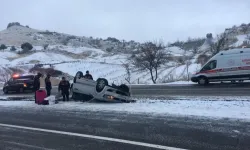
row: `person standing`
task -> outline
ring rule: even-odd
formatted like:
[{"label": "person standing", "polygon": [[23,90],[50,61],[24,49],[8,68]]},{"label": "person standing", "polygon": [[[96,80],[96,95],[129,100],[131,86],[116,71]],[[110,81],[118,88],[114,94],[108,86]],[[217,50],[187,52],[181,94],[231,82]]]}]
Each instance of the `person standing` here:
[{"label": "person standing", "polygon": [[37,73],[37,74],[34,78],[34,83],[33,83],[35,94],[35,103],[37,103],[36,100],[36,91],[40,90],[40,79],[42,76],[42,74],[41,73]]},{"label": "person standing", "polygon": [[85,76],[84,77],[88,79],[93,80],[93,78],[91,74],[90,74],[88,70],[87,69]]},{"label": "person standing", "polygon": [[52,86],[50,78],[52,76],[49,74],[47,74],[47,77],[45,79],[45,86],[47,94],[47,98],[48,97],[52,94],[51,93]]},{"label": "person standing", "polygon": [[66,80],[65,77],[62,77],[62,79],[59,84],[58,88],[58,92],[62,91],[61,92],[63,97],[63,100],[64,102],[66,97],[67,101],[69,101],[69,95],[70,85],[69,81]]}]

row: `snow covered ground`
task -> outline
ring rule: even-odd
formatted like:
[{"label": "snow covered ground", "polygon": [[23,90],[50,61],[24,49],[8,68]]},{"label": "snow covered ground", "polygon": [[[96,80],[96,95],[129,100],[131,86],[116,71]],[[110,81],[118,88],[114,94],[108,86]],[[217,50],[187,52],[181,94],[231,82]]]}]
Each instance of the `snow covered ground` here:
[{"label": "snow covered ground", "polygon": [[58,104],[54,104],[45,106],[37,105],[32,101],[0,101],[0,107],[7,107],[10,109],[14,109],[17,107],[21,107],[26,110],[29,109],[44,109],[42,110],[50,109],[68,111],[94,111],[92,112],[99,111],[105,111],[120,112],[132,114],[142,114],[161,115],[165,116],[169,115],[182,116],[187,116],[206,117],[218,119],[219,118],[244,119],[250,120],[250,104],[249,97],[245,97],[245,100],[241,100],[227,101],[226,99],[214,101],[209,99],[203,100],[188,99],[184,100],[170,100],[172,99],[167,100],[151,99],[140,99],[135,103],[127,103],[123,104],[120,103],[116,104],[104,103],[93,103],[71,102],[61,102]]},{"label": "snow covered ground", "polygon": [[174,56],[188,56],[192,55],[192,52],[188,51],[186,51],[178,47],[174,46],[172,47],[170,47],[166,48],[167,52],[168,52]]},{"label": "snow covered ground", "polygon": [[237,42],[231,45],[231,46],[235,46],[236,47],[242,45],[244,41],[248,41],[249,42],[249,40],[247,38],[247,36],[250,36],[250,34],[246,34],[242,35],[239,35],[235,37],[239,40]]},{"label": "snow covered ground", "polygon": [[12,58],[17,57],[17,54],[12,52],[7,51],[3,51],[1,52],[0,53],[0,65],[5,65],[10,63],[10,60],[9,62],[8,58]]},{"label": "snow covered ground", "polygon": [[[102,77],[107,78],[110,83],[114,83],[118,84],[123,83],[128,83],[125,79],[127,77],[126,70],[122,65],[122,64],[127,62],[128,55],[124,54],[118,55],[108,55],[104,56],[101,54],[96,56],[92,58],[91,57],[84,59],[78,60],[66,55],[49,52],[37,51],[36,53],[30,54],[26,56],[20,56],[13,52],[9,52],[0,52],[0,65],[4,67],[9,66],[13,66],[30,64],[43,63],[48,63],[69,62],[63,64],[55,65],[55,69],[60,70],[73,76],[75,75],[77,71],[84,71],[89,70],[95,79]],[[159,69],[159,74],[158,81],[159,83],[166,82],[173,82],[173,80],[181,80],[185,76],[187,76],[186,65],[180,65],[170,62],[168,67],[165,66]],[[140,84],[150,84],[152,83],[149,72],[146,70],[142,72],[134,71],[131,70],[131,83],[135,84],[139,83]],[[195,72],[200,68],[200,64],[191,64],[188,69],[188,73],[191,74]],[[8,60],[8,58],[16,58],[13,60]],[[80,61],[78,62],[71,62],[73,61]]]},{"label": "snow covered ground", "polygon": [[12,65],[22,64],[29,63],[33,63],[34,65],[34,62],[45,63],[55,63],[65,61],[71,61],[76,60],[69,57],[59,54],[52,53],[48,52],[38,52],[36,53],[32,54],[26,57],[18,58],[12,61],[11,62]]},{"label": "snow covered ground", "polygon": [[7,59],[1,58],[0,59],[0,65],[3,66],[4,66],[10,63]]},{"label": "snow covered ground", "polygon": [[9,58],[17,57],[17,54],[12,52],[6,51],[4,51],[0,53],[0,55],[1,53],[0,58],[6,58],[4,59]]},{"label": "snow covered ground", "polygon": [[[112,83],[127,83],[125,79],[127,75],[125,68],[122,67],[122,63],[127,63],[127,59],[130,55],[122,53],[118,53],[107,52],[107,44],[110,44],[101,39],[99,44],[92,46],[88,43],[92,41],[85,37],[71,36],[67,34],[52,32],[45,30],[38,30],[27,27],[15,25],[0,32],[0,38],[2,43],[9,47],[5,50],[0,52],[0,69],[8,64],[13,67],[17,65],[31,63],[29,64],[42,63],[56,63],[64,61],[73,61],[81,59],[82,63],[72,63],[55,66],[55,68],[74,76],[77,71],[84,71],[89,70],[95,78],[101,77],[105,77]],[[177,81],[186,81],[189,75],[196,72],[202,67],[196,63],[198,56],[208,50],[209,43],[216,42],[216,38],[212,40],[206,40],[204,44],[198,49],[198,54],[194,55],[193,50],[185,50],[179,47],[173,46],[165,48],[166,52],[174,56],[174,60],[159,69],[157,83],[167,83]],[[152,84],[151,78],[147,70],[140,72],[136,70],[132,70],[130,83],[135,84]],[[15,46],[17,52],[22,50],[20,46],[24,43],[24,41],[32,44],[34,53],[32,54],[19,55],[16,53],[10,51],[10,46]],[[239,40],[231,46],[237,46],[242,45],[244,41],[250,41],[247,37],[249,34],[238,33],[231,35]],[[186,64],[181,64],[181,56],[192,56],[191,60],[191,64],[187,70]],[[70,38],[67,44],[62,43],[62,39]],[[46,50],[44,50],[44,45],[49,44]],[[231,29],[232,32],[237,29]],[[94,48],[94,47],[99,47],[102,49]],[[240,30],[240,27],[236,28]],[[100,44],[101,46],[95,46]]]},{"label": "snow covered ground", "polygon": [[[0,52],[0,67],[3,67],[7,65],[13,66],[25,64],[48,63],[69,62],[67,63],[53,66],[58,70],[60,70],[73,76],[75,75],[77,71],[81,71],[85,73],[86,70],[89,70],[95,79],[102,77],[107,78],[110,84],[111,83],[119,84],[124,83],[129,83],[125,80],[127,77],[126,69],[121,65],[124,63],[128,63],[127,58],[131,55],[125,54],[116,54],[108,53],[100,49],[91,48],[85,47],[78,47],[59,45],[49,45],[48,51],[42,51],[44,46],[34,46],[33,50],[36,50],[36,53],[30,54],[26,56],[17,54],[12,52],[8,49],[3,52]],[[187,77],[196,72],[201,68],[201,65],[196,63],[197,53],[191,61],[191,65],[188,67],[184,64],[181,65],[175,61],[170,62],[158,69],[158,76],[157,83],[162,84],[194,84],[191,82],[187,82]],[[149,72],[146,70],[142,71],[138,71],[133,69],[131,72],[130,84],[152,84],[151,78]],[[181,49],[177,47],[170,47],[165,50],[177,57],[187,55],[188,56],[192,55],[192,52]],[[79,55],[90,52],[89,56],[85,58],[80,60],[75,58],[67,53],[65,52],[69,52],[74,54]],[[242,44],[243,41],[246,40],[247,35],[237,35],[238,41],[234,44]],[[58,50],[59,52],[51,51],[52,50]],[[71,62],[73,61],[80,61],[78,62]],[[62,51],[61,55],[60,51]]]},{"label": "snow covered ground", "polygon": [[60,51],[64,51],[76,54],[86,53],[87,52],[91,52],[95,54],[96,55],[101,55],[105,53],[103,50],[94,48],[84,47],[74,47],[70,46],[58,45],[50,45],[49,44],[48,49],[55,49]]},{"label": "snow covered ground", "polygon": [[[82,61],[71,63],[67,63],[56,65],[55,66],[56,69],[61,71],[66,72],[73,76],[75,76],[76,72],[81,70],[84,74],[86,70],[89,70],[90,72],[93,76],[95,80],[100,77],[106,78],[109,82],[113,82],[118,84],[123,83],[128,83],[125,79],[127,76],[125,68],[120,64],[112,63],[107,63],[94,61],[84,60],[80,60]],[[177,67],[164,68],[164,67],[160,68],[159,73],[159,80],[158,78],[159,83],[165,82],[169,80],[169,82],[173,82],[173,80],[178,80],[183,79],[186,75],[187,77],[186,65],[182,65]],[[151,78],[149,72],[146,70],[141,72],[133,71],[131,74],[131,84],[143,84],[152,84]],[[198,64],[192,64],[191,66],[190,64],[188,71],[189,75],[196,72],[199,69],[200,65]],[[177,83],[181,85],[181,82]]]}]

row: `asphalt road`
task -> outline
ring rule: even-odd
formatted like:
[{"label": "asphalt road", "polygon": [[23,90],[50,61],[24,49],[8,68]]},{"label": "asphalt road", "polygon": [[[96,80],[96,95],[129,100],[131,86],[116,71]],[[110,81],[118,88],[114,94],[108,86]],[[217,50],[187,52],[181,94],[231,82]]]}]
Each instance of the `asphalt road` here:
[{"label": "asphalt road", "polygon": [[250,96],[250,83],[238,83],[234,84],[228,83],[224,83],[226,84],[210,84],[206,86],[201,86],[196,84],[190,85],[136,85],[132,86],[131,90],[133,95],[160,95],[181,96]]},{"label": "asphalt road", "polygon": [[[140,95],[147,96],[161,95],[170,96],[250,96],[250,83],[238,83],[234,84],[228,83],[224,83],[226,84],[210,84],[207,86],[200,86],[196,84],[184,85],[131,85],[131,90],[132,96],[142,96]],[[53,87],[52,92],[52,94],[57,94],[57,87]],[[1,90],[0,95],[3,95],[3,92]],[[28,94],[23,94],[26,95]]]},{"label": "asphalt road", "polygon": [[245,121],[224,119],[220,120],[190,117],[162,116],[153,116],[149,115],[106,112],[82,112],[72,111],[68,112],[64,111],[57,111],[41,106],[44,109],[28,110],[20,108],[8,108],[0,106],[0,149],[3,150],[34,150],[39,149],[81,150],[85,149],[92,150],[100,149],[117,150],[129,150],[134,149],[139,150],[156,149],[145,146],[141,146],[127,143],[88,138],[71,135],[64,135],[56,133],[51,133],[32,130],[21,129],[10,127],[3,127],[1,124],[7,124],[51,130],[70,132],[81,134],[85,134],[112,138],[119,139],[123,139],[137,142],[141,142],[179,148],[197,150],[250,150],[250,123]]}]

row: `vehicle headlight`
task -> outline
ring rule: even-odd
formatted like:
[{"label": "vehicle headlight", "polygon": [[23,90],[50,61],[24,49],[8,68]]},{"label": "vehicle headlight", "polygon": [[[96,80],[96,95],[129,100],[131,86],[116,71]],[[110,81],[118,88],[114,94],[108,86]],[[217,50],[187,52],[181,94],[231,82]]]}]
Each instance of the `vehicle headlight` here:
[{"label": "vehicle headlight", "polygon": [[112,100],[116,97],[109,95],[104,95],[104,97],[108,99]]},{"label": "vehicle headlight", "polygon": [[113,100],[114,98],[114,96],[107,96],[107,98]]}]

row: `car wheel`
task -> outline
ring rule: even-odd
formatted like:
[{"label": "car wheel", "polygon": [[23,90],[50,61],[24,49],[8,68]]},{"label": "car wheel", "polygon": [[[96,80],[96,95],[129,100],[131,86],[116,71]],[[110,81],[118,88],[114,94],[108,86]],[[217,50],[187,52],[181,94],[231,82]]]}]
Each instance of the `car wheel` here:
[{"label": "car wheel", "polygon": [[72,99],[75,100],[76,100],[76,93],[74,91],[72,94]]},{"label": "car wheel", "polygon": [[207,85],[209,82],[207,78],[205,77],[200,77],[198,80],[198,84],[201,85]]},{"label": "car wheel", "polygon": [[72,98],[74,100],[79,100],[79,97],[82,95],[79,93],[73,92],[72,95],[71,99]]},{"label": "car wheel", "polygon": [[129,94],[129,87],[127,85],[123,84],[122,83],[119,87],[121,90]]},{"label": "car wheel", "polygon": [[84,76],[83,73],[84,72],[78,71],[75,76],[74,79],[74,81],[72,82],[76,83],[76,79],[80,79],[81,78]]},{"label": "car wheel", "polygon": [[104,89],[104,87],[108,85],[108,81],[106,79],[100,78],[97,80],[96,89],[97,90],[95,91],[100,92]]},{"label": "car wheel", "polygon": [[6,88],[3,89],[4,94],[8,94],[8,89]]}]

